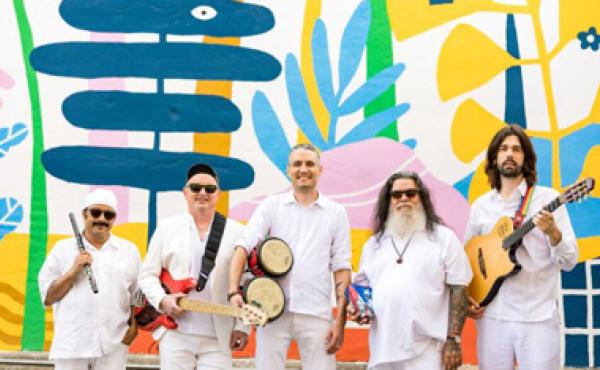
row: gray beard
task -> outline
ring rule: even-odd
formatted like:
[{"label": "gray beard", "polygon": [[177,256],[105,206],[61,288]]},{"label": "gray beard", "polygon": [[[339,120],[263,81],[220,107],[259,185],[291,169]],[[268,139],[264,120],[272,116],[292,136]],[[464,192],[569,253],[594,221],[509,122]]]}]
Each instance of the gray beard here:
[{"label": "gray beard", "polygon": [[410,210],[402,209],[398,211],[392,208],[390,209],[386,225],[386,229],[401,238],[405,238],[411,236],[420,231],[426,230],[426,216],[422,204],[416,208]]}]

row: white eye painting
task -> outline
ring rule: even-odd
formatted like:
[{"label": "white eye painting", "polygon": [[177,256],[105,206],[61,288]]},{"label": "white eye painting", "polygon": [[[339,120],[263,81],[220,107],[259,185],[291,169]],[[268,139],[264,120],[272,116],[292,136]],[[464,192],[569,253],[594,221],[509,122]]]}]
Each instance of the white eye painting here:
[{"label": "white eye painting", "polygon": [[217,11],[213,8],[209,6],[205,5],[204,5],[196,7],[192,10],[191,14],[196,18],[200,20],[204,20],[204,21],[213,19],[217,14]]}]

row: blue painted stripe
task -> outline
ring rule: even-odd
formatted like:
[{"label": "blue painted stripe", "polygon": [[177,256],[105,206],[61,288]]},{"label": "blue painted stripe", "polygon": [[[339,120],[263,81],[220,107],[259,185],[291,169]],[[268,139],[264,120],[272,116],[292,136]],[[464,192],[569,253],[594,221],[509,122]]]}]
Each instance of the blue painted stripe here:
[{"label": "blue painted stripe", "polygon": [[238,159],[198,153],[174,152],[161,152],[150,149],[128,148],[116,148],[77,146],[62,146],[45,151],[42,156],[42,162],[48,173],[69,182],[94,185],[117,185],[133,187],[155,191],[174,191],[181,190],[185,182],[187,171],[191,165],[201,162],[212,166],[219,175],[221,189],[228,190],[245,188],[252,184],[254,177],[254,171],[250,165]]},{"label": "blue painted stripe", "polygon": [[450,4],[454,3],[453,2],[453,0],[429,0],[430,5]]},{"label": "blue painted stripe", "polygon": [[[148,0],[142,1],[122,0],[86,1],[78,0],[63,0],[59,10],[63,19],[73,27],[96,32],[108,32],[127,33],[140,32],[161,33],[183,35],[193,35],[200,34],[223,37],[224,36],[237,37],[258,34],[268,31],[274,26],[275,22],[272,12],[266,7],[234,1],[212,0]],[[195,8],[200,16],[195,18],[192,13]]]},{"label": "blue painted stripe", "polygon": [[229,100],[223,97],[203,95],[133,93],[117,91],[87,91],[77,93],[70,96],[63,102],[63,112],[67,120],[75,126],[91,129],[167,132],[194,132],[198,133],[217,132],[231,132],[237,130],[241,124],[241,114],[238,108]]},{"label": "blue painted stripe", "polygon": [[[521,66],[514,66],[507,69],[505,73],[506,86],[505,93],[505,122],[516,124],[524,128],[527,127],[525,108],[525,103],[523,82]],[[506,44],[507,52],[515,58],[520,59],[517,31],[513,14],[508,14],[506,22]]]},{"label": "blue painted stripe", "polygon": [[41,46],[33,50],[30,55],[30,62],[36,70],[52,75],[87,78],[120,77],[172,78],[177,79],[254,81],[267,81],[275,78],[281,73],[281,65],[273,56],[262,51],[234,46],[177,42],[165,43],[113,43],[67,42]]}]

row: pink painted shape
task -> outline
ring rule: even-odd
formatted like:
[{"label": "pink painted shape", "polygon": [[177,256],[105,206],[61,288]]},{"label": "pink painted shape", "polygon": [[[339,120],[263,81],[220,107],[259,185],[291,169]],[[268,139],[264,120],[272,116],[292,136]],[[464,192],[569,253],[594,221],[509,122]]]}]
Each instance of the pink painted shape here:
[{"label": "pink painted shape", "polygon": [[[7,89],[11,89],[14,85],[14,81],[12,77],[7,73],[4,70],[0,69],[0,88]],[[2,105],[2,101],[0,98],[0,108]]]},{"label": "pink painted shape", "polygon": [[[358,229],[367,229],[371,228],[373,213],[379,192],[387,179],[392,173],[403,170],[417,171],[430,190],[433,202],[439,215],[461,238],[464,233],[469,210],[469,204],[457,190],[433,176],[410,148],[403,144],[384,138],[377,138],[341,147],[322,153],[322,162],[324,171],[319,183],[320,191],[345,207],[349,217],[351,226]],[[243,221],[249,218],[261,199],[254,199],[233,207],[229,213],[232,218]]]},{"label": "pink painted shape", "polygon": [[[114,131],[94,130],[88,134],[88,145],[95,146],[124,147],[128,147],[128,134],[125,132]],[[123,223],[129,221],[129,191],[127,187],[119,186],[110,186],[109,188],[115,193],[118,203],[117,217],[116,224]],[[100,79],[91,79],[88,83],[89,90],[124,90],[125,86],[124,80],[120,78],[104,78]],[[105,33],[90,33],[90,40],[97,42],[122,42],[124,38],[123,34]]]}]

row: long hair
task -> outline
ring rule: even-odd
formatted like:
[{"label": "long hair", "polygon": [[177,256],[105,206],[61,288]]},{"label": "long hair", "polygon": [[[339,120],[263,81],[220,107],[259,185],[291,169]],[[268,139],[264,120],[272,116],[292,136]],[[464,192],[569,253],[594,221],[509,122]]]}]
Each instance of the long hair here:
[{"label": "long hair", "polygon": [[377,201],[373,232],[379,242],[384,231],[389,214],[391,195],[391,191],[394,181],[398,179],[412,179],[415,183],[426,218],[426,230],[430,233],[432,233],[436,224],[444,224],[443,220],[435,212],[430,196],[429,190],[420,178],[417,173],[408,171],[402,171],[393,174],[389,177],[381,190]]},{"label": "long hair", "polygon": [[495,134],[491,141],[487,151],[485,171],[487,175],[490,186],[495,189],[501,190],[501,177],[497,162],[497,155],[502,142],[509,136],[517,136],[524,153],[524,161],[522,169],[523,176],[528,186],[532,186],[537,182],[536,159],[536,155],[531,141],[523,129],[517,125],[512,124],[503,128]]}]

